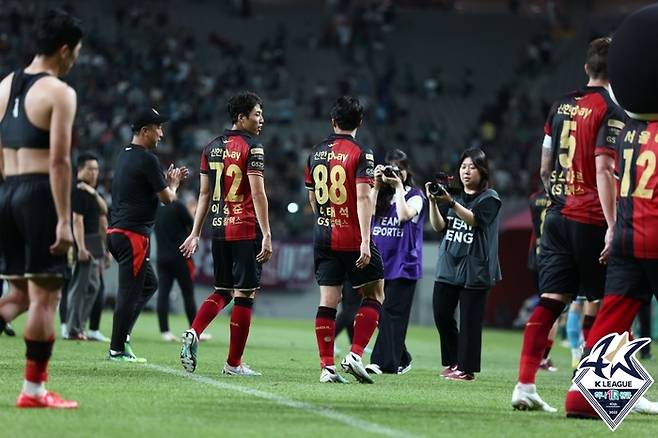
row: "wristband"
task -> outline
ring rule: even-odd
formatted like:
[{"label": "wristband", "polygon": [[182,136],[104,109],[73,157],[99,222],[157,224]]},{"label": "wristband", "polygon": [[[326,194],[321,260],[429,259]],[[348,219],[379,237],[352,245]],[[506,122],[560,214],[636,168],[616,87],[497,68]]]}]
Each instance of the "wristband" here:
[{"label": "wristband", "polygon": [[454,208],[454,207],[456,203],[457,202],[453,199],[449,202],[449,206],[452,208]]}]

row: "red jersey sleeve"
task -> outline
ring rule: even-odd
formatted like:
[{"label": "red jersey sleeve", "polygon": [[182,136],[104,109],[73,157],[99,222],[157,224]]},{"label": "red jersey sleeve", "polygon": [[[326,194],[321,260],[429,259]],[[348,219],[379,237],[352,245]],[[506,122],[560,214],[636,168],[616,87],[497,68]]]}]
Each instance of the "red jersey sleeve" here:
[{"label": "red jersey sleeve", "polygon": [[625,114],[622,109],[616,106],[611,106],[606,113],[598,129],[595,147],[595,155],[608,155],[616,159],[616,146],[619,134],[625,126]]},{"label": "red jersey sleeve", "polygon": [[558,106],[558,102],[555,102],[551,107],[551,108],[548,115],[544,125],[544,134],[552,137],[552,128],[553,118],[555,113]]},{"label": "red jersey sleeve", "polygon": [[311,172],[310,168],[311,154],[307,159],[307,163],[305,168],[304,177],[305,186],[310,190],[314,190],[314,186],[313,181],[311,177]]},{"label": "red jersey sleeve", "polygon": [[359,160],[356,176],[356,183],[366,183],[373,187],[374,183],[374,155],[371,149],[366,148],[361,150],[361,154]]},{"label": "red jersey sleeve", "polygon": [[208,161],[206,155],[206,151],[205,147],[201,154],[200,165],[200,173],[203,174],[207,174],[208,172]]}]

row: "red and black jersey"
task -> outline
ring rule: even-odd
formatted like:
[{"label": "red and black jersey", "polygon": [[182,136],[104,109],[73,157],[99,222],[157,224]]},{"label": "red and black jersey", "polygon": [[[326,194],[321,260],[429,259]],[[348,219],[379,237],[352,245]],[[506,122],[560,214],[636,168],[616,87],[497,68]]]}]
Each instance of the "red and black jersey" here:
[{"label": "red and black jersey", "polygon": [[529,199],[531,217],[533,225],[533,229],[531,234],[528,261],[528,267],[533,270],[537,270],[537,258],[539,255],[541,235],[546,211],[550,203],[549,198],[544,189],[543,188],[532,194]]},{"label": "red and black jersey", "polygon": [[613,102],[605,88],[599,87],[587,87],[568,94],[553,104],[544,128],[545,134],[551,137],[551,147],[553,163],[550,176],[550,187],[551,209],[559,210],[564,217],[578,222],[603,226],[605,221],[597,190],[595,155],[606,154],[614,157],[617,136],[624,125],[625,115],[622,109]]},{"label": "red and black jersey", "polygon": [[619,145],[617,151],[617,169],[619,176],[617,191],[618,196],[616,221],[613,244],[613,253],[621,255],[645,259],[658,259],[658,175],[657,170],[658,142],[658,122],[653,122],[629,120],[619,137]]},{"label": "red and black jersey", "polygon": [[211,222],[213,239],[229,241],[250,240],[255,239],[260,232],[256,217],[248,175],[264,176],[264,150],[262,145],[258,143],[246,132],[234,130],[226,130],[222,135],[214,139],[204,148],[201,158],[200,173],[208,176],[211,194],[210,209]]},{"label": "red and black jersey", "polygon": [[307,162],[305,173],[305,184],[308,189],[314,191],[316,203],[314,234],[314,243],[316,247],[327,248],[338,251],[360,251],[361,237],[357,211],[356,194],[356,184],[366,183],[372,186],[374,182],[374,158],[372,150],[362,146],[349,134],[332,134],[324,141],[313,148]]}]

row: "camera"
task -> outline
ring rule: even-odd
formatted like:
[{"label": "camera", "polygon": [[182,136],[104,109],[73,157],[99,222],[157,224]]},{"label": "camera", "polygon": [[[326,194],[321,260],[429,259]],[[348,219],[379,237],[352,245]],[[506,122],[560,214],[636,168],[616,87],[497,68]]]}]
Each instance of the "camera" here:
[{"label": "camera", "polygon": [[401,172],[399,168],[397,166],[393,165],[385,165],[382,171],[383,175],[387,177],[388,178],[392,178],[395,176],[401,177]]},{"label": "camera", "polygon": [[450,185],[453,179],[453,177],[443,172],[438,172],[435,177],[435,181],[430,183],[428,187],[429,193],[433,196],[442,196],[451,192],[452,191]]}]

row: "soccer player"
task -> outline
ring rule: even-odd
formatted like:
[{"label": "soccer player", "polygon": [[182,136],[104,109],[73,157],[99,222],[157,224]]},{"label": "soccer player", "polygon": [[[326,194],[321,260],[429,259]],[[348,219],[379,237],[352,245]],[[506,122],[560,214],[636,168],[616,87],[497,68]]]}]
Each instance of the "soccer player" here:
[{"label": "soccer player", "polygon": [[[540,252],[540,243],[544,219],[549,202],[548,196],[543,188],[533,193],[530,197],[530,209],[533,227],[528,258],[528,268],[533,274],[536,293],[538,290],[538,260]],[[550,358],[550,353],[558,327],[558,322],[556,321],[550,331],[548,336],[547,343],[539,368],[546,371],[553,372],[558,371]]]},{"label": "soccer player", "polygon": [[150,259],[150,235],[152,231],[159,201],[168,204],[177,198],[176,193],[181,181],[189,175],[186,167],[176,168],[172,164],[165,174],[154,151],[163,135],[162,124],[168,120],[152,108],[145,108],[135,114],[131,124],[133,135],[131,143],[120,152],[116,162],[112,188],[112,207],[107,235],[108,248],[119,266],[119,281],[108,360],[119,362],[146,362],[146,359],[136,357],[130,343],[130,333],[144,306],[156,291],[158,284]]},{"label": "soccer player", "polygon": [[4,329],[2,319],[9,320],[26,310],[24,306],[29,305],[24,334],[26,349],[25,380],[16,404],[20,408],[78,408],[78,402],[63,399],[55,393],[46,390],[47,371],[54,344],[54,318],[64,277],[69,275],[66,254],[73,242],[70,205],[71,185],[70,151],[73,122],[76,110],[76,92],[59,78],[68,73],[78,57],[81,46],[82,33],[78,20],[62,11],[49,11],[38,22],[35,30],[36,54],[27,68],[14,71],[0,82],[0,180],[5,179],[0,188],[0,276],[10,281],[12,299],[0,309],[0,329]]},{"label": "soccer player", "polygon": [[535,381],[537,371],[547,344],[547,335],[566,305],[577,295],[584,295],[591,301],[602,298],[606,268],[598,260],[607,250],[603,243],[611,240],[615,220],[614,167],[614,145],[618,134],[623,125],[624,113],[611,99],[608,93],[607,56],[610,38],[599,38],[590,43],[584,68],[589,80],[586,88],[569,93],[553,104],[544,129],[545,135],[542,149],[541,176],[551,201],[545,218],[540,247],[539,289],[542,294],[539,302],[526,324],[520,360],[518,382],[513,391],[512,405],[515,409],[526,410],[537,409],[552,412],[557,411],[541,399],[536,390]]},{"label": "soccer player", "polygon": [[[616,168],[619,174],[617,190],[617,211],[612,241],[607,240],[603,256],[609,256],[604,298],[598,315],[586,340],[584,358],[600,339],[611,333],[630,332],[632,323],[642,305],[650,301],[658,289],[658,180],[655,175],[658,152],[658,107],[655,78],[658,73],[657,43],[655,30],[658,23],[658,6],[653,5],[642,9],[628,17],[617,30],[610,48],[610,71],[611,87],[619,103],[630,117],[618,137],[616,152]],[[573,385],[567,394],[565,408],[567,416],[597,418],[598,416],[578,390]],[[649,401],[642,396],[634,407],[633,412],[657,415],[658,403]]]},{"label": "soccer player", "polygon": [[374,383],[362,364],[362,355],[377,325],[384,298],[383,280],[384,276],[382,258],[371,240],[371,221],[373,210],[370,192],[374,182],[374,159],[372,151],[356,142],[355,135],[363,120],[363,108],[357,99],[352,97],[341,97],[335,103],[331,111],[331,122],[334,133],[313,148],[308,159],[305,174],[305,184],[309,191],[309,202],[315,214],[314,237],[315,271],[321,294],[315,325],[321,368],[320,382],[346,383],[345,379],[336,372],[334,361],[334,348],[336,308],[341,299],[342,287],[346,274],[354,289],[360,289],[364,296],[355,318],[353,342],[350,351],[341,363],[341,367],[362,383]]},{"label": "soccer player", "polygon": [[262,375],[241,362],[251,325],[252,311],[256,290],[260,288],[261,265],[270,259],[272,252],[272,246],[268,212],[268,203],[264,182],[264,147],[254,139],[260,134],[264,123],[262,101],[255,93],[244,92],[231,97],[228,103],[228,111],[233,124],[232,128],[214,139],[202,150],[200,170],[200,191],[192,232],[179,248],[184,256],[189,257],[197,250],[200,233],[209,210],[211,211],[212,247],[215,289],[201,305],[189,330],[183,332],[183,345],[180,355],[181,364],[187,372],[195,372],[199,337],[221,310],[235,297],[230,323],[230,341],[228,357],[221,373],[238,376],[258,376]]}]

